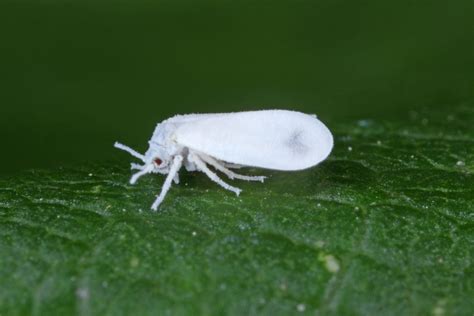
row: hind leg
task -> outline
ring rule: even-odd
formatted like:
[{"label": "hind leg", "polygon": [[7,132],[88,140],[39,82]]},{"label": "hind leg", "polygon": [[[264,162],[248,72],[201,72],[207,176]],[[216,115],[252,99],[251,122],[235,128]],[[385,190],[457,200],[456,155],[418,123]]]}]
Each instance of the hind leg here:
[{"label": "hind leg", "polygon": [[196,165],[197,169],[201,171],[207,175],[211,180],[215,182],[222,187],[230,191],[234,192],[237,196],[241,193],[241,189],[232,186],[228,184],[221,179],[213,172],[208,168],[206,164],[199,156],[199,155],[192,152],[190,152],[188,156],[189,161],[193,162]]},{"label": "hind leg", "polygon": [[264,176],[248,176],[235,173],[227,168],[224,164],[207,155],[201,154],[199,154],[199,157],[206,163],[213,166],[215,169],[220,171],[225,174],[228,178],[233,179],[239,179],[249,181],[259,181],[263,183],[266,177]]}]

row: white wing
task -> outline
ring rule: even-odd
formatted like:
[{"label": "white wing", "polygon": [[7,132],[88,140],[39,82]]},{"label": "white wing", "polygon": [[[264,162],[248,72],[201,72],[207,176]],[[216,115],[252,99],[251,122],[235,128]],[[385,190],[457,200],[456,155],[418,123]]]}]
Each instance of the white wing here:
[{"label": "white wing", "polygon": [[299,170],[311,167],[324,160],[329,154],[333,146],[333,139],[332,135],[326,126],[314,116],[298,112],[283,110],[263,110],[265,111],[242,112],[223,114],[197,116],[178,125],[173,136],[177,143],[221,160],[232,163],[269,169],[282,170]]}]

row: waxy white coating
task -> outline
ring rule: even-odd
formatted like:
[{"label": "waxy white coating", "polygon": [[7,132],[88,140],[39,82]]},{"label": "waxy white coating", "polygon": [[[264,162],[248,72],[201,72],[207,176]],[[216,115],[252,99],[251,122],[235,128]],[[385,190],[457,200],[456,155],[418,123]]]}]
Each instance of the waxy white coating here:
[{"label": "waxy white coating", "polygon": [[140,176],[150,173],[168,174],[160,194],[152,205],[152,210],[157,210],[171,186],[172,181],[179,183],[178,173],[183,164],[187,171],[202,171],[212,180],[225,188],[239,195],[241,190],[226,183],[214,172],[209,169],[208,164],[231,179],[240,179],[250,181],[262,181],[266,178],[262,176],[246,176],[235,173],[229,169],[245,167],[256,167],[268,169],[291,171],[305,169],[316,165],[327,158],[333,147],[333,136],[327,127],[313,115],[287,110],[264,110],[258,111],[215,114],[199,114],[177,115],[158,124],[149,143],[149,150],[143,155],[120,143],[115,143],[115,147],[126,151],[143,161],[144,165],[132,164],[132,169],[140,170],[132,176],[129,183],[134,184]]}]

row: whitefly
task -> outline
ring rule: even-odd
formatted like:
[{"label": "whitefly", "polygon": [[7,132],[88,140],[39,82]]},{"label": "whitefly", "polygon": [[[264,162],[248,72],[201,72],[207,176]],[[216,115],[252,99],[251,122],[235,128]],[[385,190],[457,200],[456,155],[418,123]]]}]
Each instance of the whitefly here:
[{"label": "whitefly", "polygon": [[242,190],[223,181],[216,172],[220,172],[229,178],[250,181],[264,181],[265,176],[251,176],[238,174],[231,170],[246,167],[253,167],[276,170],[291,171],[306,169],[316,165],[327,158],[333,147],[333,136],[329,130],[316,116],[288,110],[264,110],[257,111],[215,114],[199,114],[177,115],[158,124],[149,142],[149,147],[144,155],[125,145],[115,142],[115,147],[124,150],[140,160],[142,164],[131,163],[131,169],[138,171],[129,179],[132,185],[142,176],[149,173],[157,173],[167,175],[160,193],[152,205],[152,210],[157,210],[173,183],[179,184],[179,170],[184,166],[187,171],[201,171],[220,186],[239,195]]}]

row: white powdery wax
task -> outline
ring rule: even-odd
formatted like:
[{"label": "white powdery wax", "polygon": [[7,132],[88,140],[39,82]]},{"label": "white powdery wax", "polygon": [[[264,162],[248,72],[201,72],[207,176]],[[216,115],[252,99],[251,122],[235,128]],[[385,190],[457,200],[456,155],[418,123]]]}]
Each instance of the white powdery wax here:
[{"label": "white powdery wax", "polygon": [[219,185],[239,195],[241,190],[226,183],[214,172],[209,169],[208,165],[225,174],[228,178],[263,182],[264,176],[247,176],[234,173],[231,169],[246,167],[256,167],[275,170],[292,171],[305,169],[316,165],[327,158],[333,147],[333,136],[327,127],[313,115],[287,110],[264,110],[246,112],[211,114],[199,114],[177,115],[158,124],[149,143],[149,150],[143,155],[120,143],[115,143],[115,147],[126,151],[135,157],[143,161],[143,165],[132,163],[132,169],[140,170],[132,176],[129,183],[134,184],[141,176],[150,173],[168,174],[160,194],[152,205],[152,210],[157,210],[171,186],[172,182],[179,183],[178,172],[183,165],[187,171],[201,171]]}]

